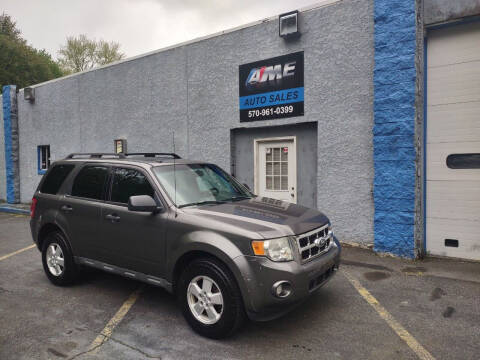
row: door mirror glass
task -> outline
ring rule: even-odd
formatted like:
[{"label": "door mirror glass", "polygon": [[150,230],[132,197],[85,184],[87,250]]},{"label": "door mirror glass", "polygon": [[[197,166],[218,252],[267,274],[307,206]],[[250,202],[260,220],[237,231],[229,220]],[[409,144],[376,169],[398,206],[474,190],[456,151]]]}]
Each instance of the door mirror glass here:
[{"label": "door mirror glass", "polygon": [[128,210],[132,211],[143,212],[157,212],[162,208],[160,208],[152,197],[148,195],[136,195],[138,196],[133,196],[129,197],[128,204]]}]

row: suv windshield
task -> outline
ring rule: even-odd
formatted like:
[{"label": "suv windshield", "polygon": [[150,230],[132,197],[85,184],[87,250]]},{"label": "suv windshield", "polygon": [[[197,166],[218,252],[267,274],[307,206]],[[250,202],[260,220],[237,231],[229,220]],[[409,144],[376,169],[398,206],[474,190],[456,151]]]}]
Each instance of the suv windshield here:
[{"label": "suv windshield", "polygon": [[[165,165],[154,167],[153,171],[169,196],[179,207],[194,205],[222,203],[225,202],[251,198],[252,194],[249,192],[234,179],[220,168],[211,164],[178,164],[176,165]],[[176,195],[175,192],[175,180],[176,182]]]}]

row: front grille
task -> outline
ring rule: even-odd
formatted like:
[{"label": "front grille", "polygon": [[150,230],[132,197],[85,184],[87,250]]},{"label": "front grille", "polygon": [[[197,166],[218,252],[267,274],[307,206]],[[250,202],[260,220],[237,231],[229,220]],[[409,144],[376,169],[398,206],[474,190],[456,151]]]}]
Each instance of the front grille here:
[{"label": "front grille", "polygon": [[322,227],[309,232],[304,234],[298,235],[296,237],[300,255],[302,262],[305,262],[322,254],[326,252],[330,247],[333,240],[331,234],[328,229],[328,224]]}]

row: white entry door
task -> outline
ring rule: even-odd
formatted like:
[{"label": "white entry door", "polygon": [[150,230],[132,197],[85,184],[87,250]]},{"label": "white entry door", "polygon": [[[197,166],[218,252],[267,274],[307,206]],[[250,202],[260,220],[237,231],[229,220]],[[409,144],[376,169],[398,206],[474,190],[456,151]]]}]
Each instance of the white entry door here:
[{"label": "white entry door", "polygon": [[426,240],[427,250],[430,254],[480,260],[480,37],[480,24],[472,23],[441,29],[433,30],[429,33],[427,51],[427,162],[426,166],[427,178],[426,200],[427,216]]},{"label": "white entry door", "polygon": [[295,137],[289,137],[280,139],[276,138],[255,140],[255,153],[256,157],[255,162],[255,193],[260,196],[268,197],[295,203],[297,202],[296,181],[296,174],[297,170],[296,159],[296,144]]}]

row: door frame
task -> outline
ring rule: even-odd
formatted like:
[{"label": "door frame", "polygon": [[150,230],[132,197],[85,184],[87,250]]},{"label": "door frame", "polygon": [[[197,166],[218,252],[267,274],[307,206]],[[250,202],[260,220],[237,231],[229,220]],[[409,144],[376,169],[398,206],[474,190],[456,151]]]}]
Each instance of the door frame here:
[{"label": "door frame", "polygon": [[258,154],[259,156],[258,148],[260,143],[264,143],[286,141],[292,141],[295,152],[295,199],[297,199],[297,169],[298,171],[297,162],[297,149],[296,136],[285,136],[281,137],[264,138],[254,139],[254,194],[258,195],[259,186],[258,182],[259,168],[258,170],[259,163]]}]

